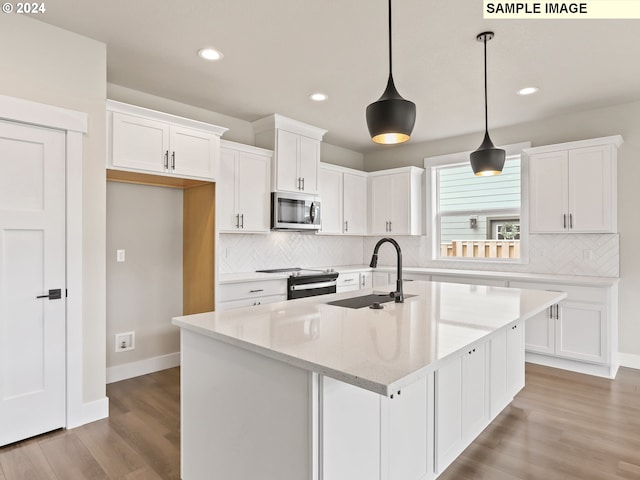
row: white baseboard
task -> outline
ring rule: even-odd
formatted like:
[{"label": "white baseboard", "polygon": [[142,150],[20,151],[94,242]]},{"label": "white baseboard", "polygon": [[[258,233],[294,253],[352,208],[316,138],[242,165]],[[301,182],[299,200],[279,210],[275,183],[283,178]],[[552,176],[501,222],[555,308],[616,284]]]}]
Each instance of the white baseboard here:
[{"label": "white baseboard", "polygon": [[620,366],[629,368],[640,369],[640,355],[634,354],[630,354],[619,352],[619,358]]},{"label": "white baseboard", "polygon": [[579,361],[566,359],[527,351],[525,357],[526,362],[562,369],[584,374],[597,376],[611,379],[615,379],[619,365],[602,365]]},{"label": "white baseboard", "polygon": [[106,368],[106,382],[107,384],[135,377],[147,374],[166,369],[175,367],[180,365],[180,352],[173,353],[143,360]]},{"label": "white baseboard", "polygon": [[82,404],[82,412],[80,416],[75,416],[73,420],[67,416],[68,422],[65,428],[70,429],[75,428],[83,425],[89,423],[109,417],[109,400],[106,396],[100,399]]}]

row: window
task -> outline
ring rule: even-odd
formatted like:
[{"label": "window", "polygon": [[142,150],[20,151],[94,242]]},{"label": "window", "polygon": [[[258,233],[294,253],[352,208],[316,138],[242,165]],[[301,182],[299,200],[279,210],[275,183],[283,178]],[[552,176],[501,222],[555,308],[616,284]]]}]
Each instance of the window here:
[{"label": "window", "polygon": [[521,209],[521,165],[520,154],[507,156],[502,174],[491,177],[476,177],[471,170],[467,156],[457,155],[458,159],[465,158],[464,163],[459,160],[432,166],[431,175],[434,191],[432,211],[432,217],[434,224],[430,230],[436,235],[434,257],[440,259],[482,259],[487,260],[520,261]]}]

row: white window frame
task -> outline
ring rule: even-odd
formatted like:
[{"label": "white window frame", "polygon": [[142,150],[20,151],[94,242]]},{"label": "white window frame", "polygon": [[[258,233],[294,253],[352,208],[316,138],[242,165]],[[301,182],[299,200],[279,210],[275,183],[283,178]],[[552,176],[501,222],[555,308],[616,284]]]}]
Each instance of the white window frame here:
[{"label": "white window frame", "polygon": [[440,167],[468,162],[471,151],[455,153],[424,158],[425,178],[427,194],[425,200],[425,218],[428,236],[430,253],[430,260],[446,262],[464,262],[482,264],[492,263],[529,264],[529,224],[528,161],[527,156],[522,154],[522,150],[531,146],[530,141],[498,147],[505,150],[507,157],[521,154],[521,190],[520,223],[520,259],[495,259],[464,257],[440,257],[440,224],[438,220],[438,212],[437,208],[439,195],[439,189],[436,170]]}]

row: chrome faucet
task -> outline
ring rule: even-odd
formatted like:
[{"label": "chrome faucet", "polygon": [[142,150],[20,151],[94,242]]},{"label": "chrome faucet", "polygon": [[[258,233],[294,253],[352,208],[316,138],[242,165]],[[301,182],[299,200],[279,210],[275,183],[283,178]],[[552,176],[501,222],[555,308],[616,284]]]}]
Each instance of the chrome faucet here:
[{"label": "chrome faucet", "polygon": [[383,238],[378,241],[374,248],[374,249],[370,264],[371,268],[377,268],[378,252],[381,245],[386,242],[390,243],[395,247],[397,255],[397,272],[396,291],[390,292],[390,296],[394,299],[396,303],[403,303],[404,301],[402,273],[402,253],[399,245],[393,238]]}]

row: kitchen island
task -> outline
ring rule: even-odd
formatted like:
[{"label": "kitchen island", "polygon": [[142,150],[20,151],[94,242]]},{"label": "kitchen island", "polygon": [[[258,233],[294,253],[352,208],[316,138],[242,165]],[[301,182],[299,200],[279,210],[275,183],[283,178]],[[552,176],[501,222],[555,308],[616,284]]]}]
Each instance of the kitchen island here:
[{"label": "kitchen island", "polygon": [[[351,297],[357,292],[327,295],[221,312],[213,312],[174,318],[173,323],[181,328],[181,383],[182,479],[365,480],[412,480],[436,478],[513,398],[524,385],[524,321],[565,297],[565,293],[433,282],[411,282],[405,286],[405,303],[383,303],[384,309],[351,309],[327,303]],[[360,290],[359,295],[371,294],[373,290]]]}]

